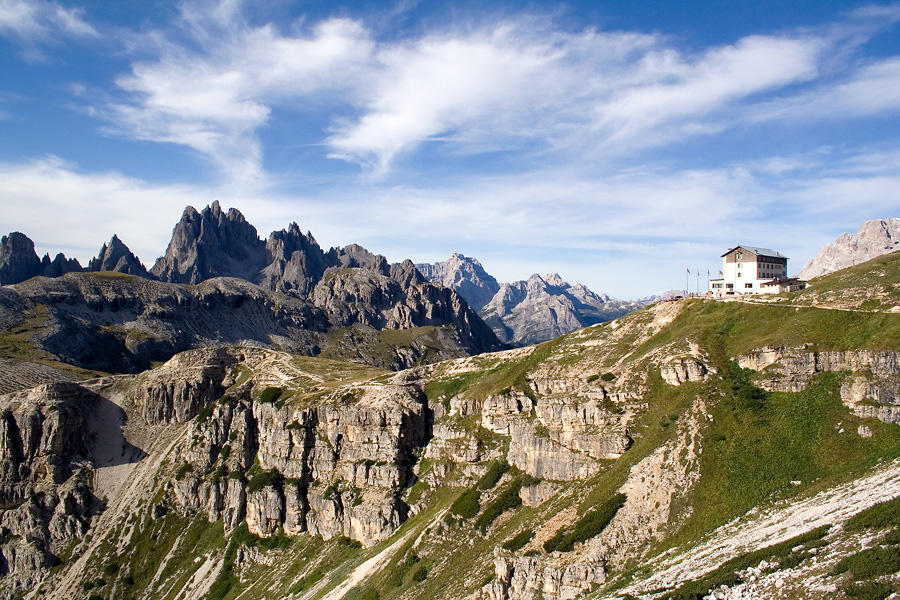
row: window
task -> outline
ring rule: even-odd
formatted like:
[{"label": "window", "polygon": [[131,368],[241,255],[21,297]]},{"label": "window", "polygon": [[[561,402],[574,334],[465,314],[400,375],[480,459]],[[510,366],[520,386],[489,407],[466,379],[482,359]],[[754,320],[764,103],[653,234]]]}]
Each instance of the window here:
[{"label": "window", "polygon": [[738,272],[737,275],[737,277],[740,277],[738,278],[742,277],[742,273],[740,272]]},{"label": "window", "polygon": [[741,252],[738,252],[736,256],[738,260],[741,260],[743,255],[742,254]]},{"label": "window", "polygon": [[753,287],[753,284],[751,283],[746,283],[744,287],[748,289]]},{"label": "window", "polygon": [[738,268],[743,268],[743,264],[742,263],[738,263]]}]

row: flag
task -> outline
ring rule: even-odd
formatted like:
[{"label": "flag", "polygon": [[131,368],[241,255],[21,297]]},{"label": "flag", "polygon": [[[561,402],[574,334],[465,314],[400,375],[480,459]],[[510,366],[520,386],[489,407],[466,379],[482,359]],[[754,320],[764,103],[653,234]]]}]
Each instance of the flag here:
[{"label": "flag", "polygon": [[687,274],[690,274],[690,270],[689,269],[685,269],[687,270]]}]

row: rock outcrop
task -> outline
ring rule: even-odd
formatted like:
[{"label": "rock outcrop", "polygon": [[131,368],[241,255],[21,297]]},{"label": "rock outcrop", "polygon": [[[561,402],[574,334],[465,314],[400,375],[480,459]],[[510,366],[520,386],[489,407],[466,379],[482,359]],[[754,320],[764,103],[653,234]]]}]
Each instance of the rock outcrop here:
[{"label": "rock outcrop", "polygon": [[48,569],[59,562],[57,556],[66,544],[86,533],[92,513],[102,510],[102,504],[92,495],[89,472],[93,447],[88,421],[102,399],[92,391],[73,383],[55,383],[0,398],[0,524],[2,539],[0,546],[0,564],[4,565],[5,589],[24,591],[34,586]]},{"label": "rock outcrop", "polygon": [[[207,415],[194,421],[187,438],[191,442],[179,451],[180,476],[172,482],[173,502],[180,511],[205,513],[210,520],[222,519],[229,529],[246,520],[250,532],[266,538],[281,528],[289,535],[307,533],[328,539],[342,535],[369,546],[388,537],[405,519],[407,509],[399,495],[409,482],[417,451],[426,444],[426,401],[420,389],[413,385],[385,384],[343,390],[312,404],[274,403],[259,398],[252,386],[243,388],[240,396],[205,393],[213,387],[192,387]],[[223,353],[202,357],[187,354],[176,358],[198,370],[197,375],[207,379],[209,367],[222,366]],[[148,422],[179,421],[183,416],[174,411],[161,419],[153,412]],[[265,352],[247,358],[249,365],[266,359]],[[166,380],[165,369],[152,375],[153,380]],[[218,370],[211,381],[220,381]]]},{"label": "rock outcrop", "polygon": [[602,560],[573,564],[561,558],[549,561],[535,557],[515,557],[500,555],[495,558],[495,580],[483,588],[481,596],[487,600],[531,600],[539,598],[557,598],[561,600],[573,600],[607,579],[605,565]]},{"label": "rock outcrop", "polygon": [[874,417],[889,423],[900,424],[900,352],[856,351],[811,351],[804,347],[767,346],[738,358],[738,365],[758,372],[757,385],[770,391],[797,392],[807,388],[817,373],[824,372],[849,372],[841,387],[841,399],[861,417]]},{"label": "rock outcrop", "polygon": [[863,223],[856,234],[843,233],[833,242],[825,245],[803,268],[798,274],[798,278],[807,280],[867,261],[878,256],[900,249],[900,218],[889,218],[878,220],[870,220]]}]

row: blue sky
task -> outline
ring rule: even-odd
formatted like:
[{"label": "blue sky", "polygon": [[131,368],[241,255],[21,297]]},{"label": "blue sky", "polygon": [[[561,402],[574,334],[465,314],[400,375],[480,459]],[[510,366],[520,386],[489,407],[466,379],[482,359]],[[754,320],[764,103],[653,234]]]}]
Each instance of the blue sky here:
[{"label": "blue sky", "polygon": [[900,4],[879,2],[591,2],[579,3],[391,2],[187,1],[183,2],[0,0],[0,230],[26,232],[42,252],[64,252],[85,262],[115,233],[149,266],[161,254],[185,205],[201,208],[214,200],[240,209],[263,236],[295,220],[325,247],[358,243],[395,261],[433,262],[457,252],[476,257],[502,282],[549,272],[626,299],[684,286],[685,269],[717,272],[722,251],[739,243],[776,249],[790,256],[794,273],[824,244],[868,219],[900,216]]}]

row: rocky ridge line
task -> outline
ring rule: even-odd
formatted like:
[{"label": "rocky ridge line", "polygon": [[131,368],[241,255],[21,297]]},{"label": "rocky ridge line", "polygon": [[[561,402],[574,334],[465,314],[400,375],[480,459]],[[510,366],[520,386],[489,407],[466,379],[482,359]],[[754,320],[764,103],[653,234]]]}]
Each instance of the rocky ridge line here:
[{"label": "rocky ridge line", "polygon": [[649,301],[626,301],[614,299],[605,294],[597,294],[582,284],[568,284],[556,273],[541,276],[534,274],[526,281],[499,284],[495,278],[488,274],[476,259],[455,253],[448,260],[432,264],[417,264],[416,266],[426,279],[452,288],[462,295],[503,342],[519,345],[535,344],[555,338],[580,328],[614,319],[646,305]]},{"label": "rocky ridge line", "polygon": [[803,268],[797,275],[800,279],[807,280],[858,264],[896,250],[900,249],[900,218],[889,218],[864,221],[855,234],[843,233],[833,242],[825,245]]}]

